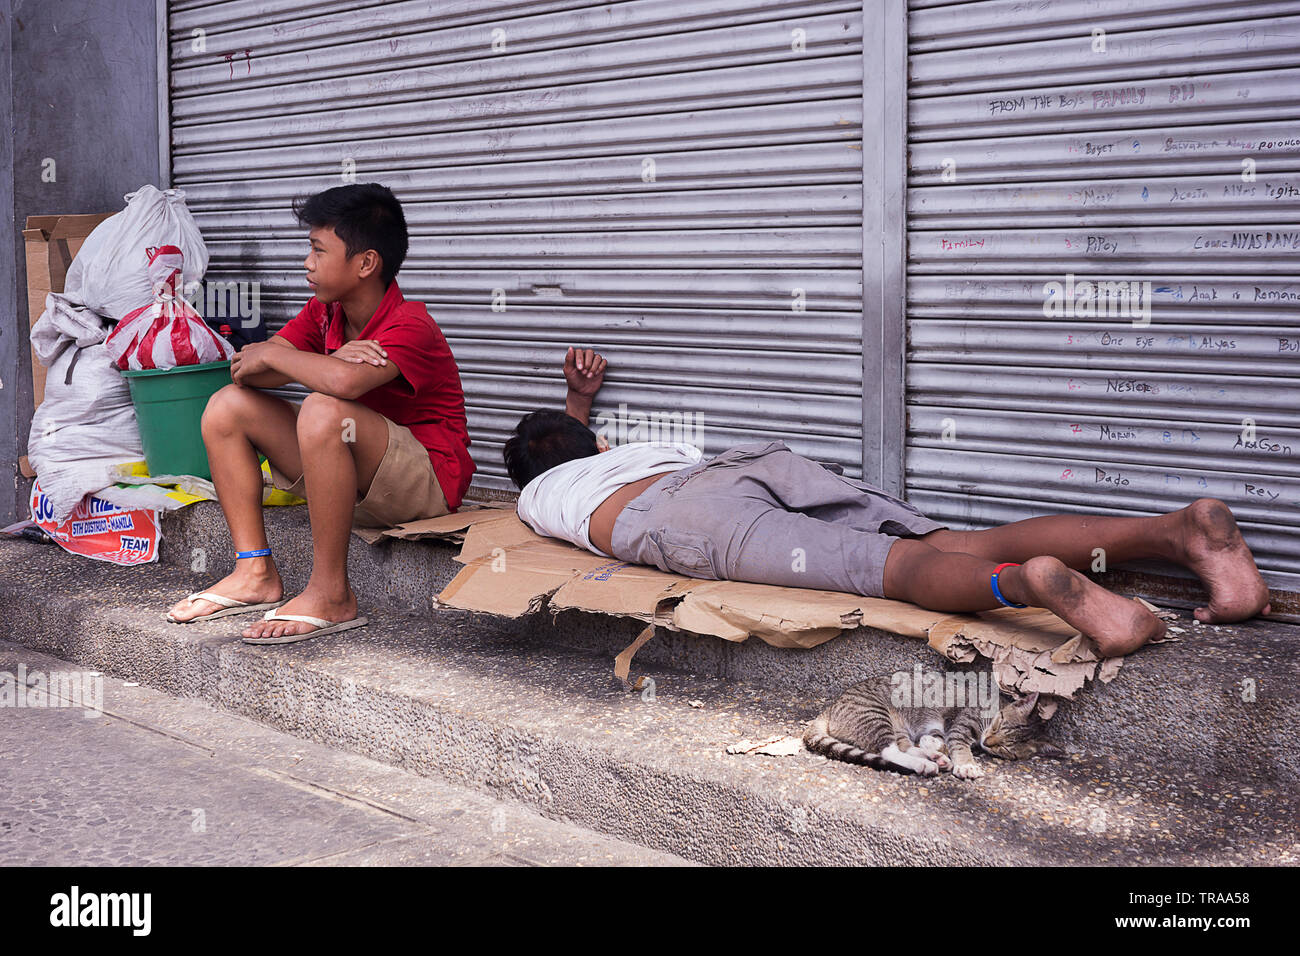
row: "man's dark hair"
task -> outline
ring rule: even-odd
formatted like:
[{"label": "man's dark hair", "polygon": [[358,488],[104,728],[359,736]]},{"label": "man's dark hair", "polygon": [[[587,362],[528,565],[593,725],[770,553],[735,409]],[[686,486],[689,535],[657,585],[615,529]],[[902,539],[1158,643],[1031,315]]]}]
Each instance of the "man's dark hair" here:
[{"label": "man's dark hair", "polygon": [[407,227],[401,204],[389,188],[377,183],[338,186],[293,202],[293,210],[300,224],[311,228],[330,227],[345,244],[347,255],[351,257],[370,249],[376,250],[382,261],[381,277],[386,287],[393,279],[405,259],[409,244]]},{"label": "man's dark hair", "polygon": [[551,468],[568,461],[597,454],[598,450],[595,432],[563,411],[551,409],[541,409],[524,416],[516,426],[513,435],[504,445],[503,455],[508,473],[515,485],[521,489],[535,478]]}]

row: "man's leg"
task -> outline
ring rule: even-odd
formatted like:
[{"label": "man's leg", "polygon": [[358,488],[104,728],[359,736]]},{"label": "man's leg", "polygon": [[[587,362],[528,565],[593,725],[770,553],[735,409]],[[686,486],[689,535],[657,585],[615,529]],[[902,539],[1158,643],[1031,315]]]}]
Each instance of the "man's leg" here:
[{"label": "man's leg", "polygon": [[[738,468],[731,476],[715,475],[709,483],[692,478],[670,493],[663,493],[646,508],[623,512],[615,526],[616,556],[622,560],[643,561],[689,576],[838,591],[908,601],[935,611],[977,611],[1001,606],[991,588],[991,575],[1000,560],[965,553],[944,551],[916,539],[904,539],[851,527],[841,521],[827,521],[779,507],[765,491],[766,484],[745,479]],[[1126,653],[1164,633],[1164,623],[1136,602],[1111,594],[1051,556],[1042,555],[1000,573],[999,586],[1008,601],[1047,608],[1097,642],[1107,657]]]},{"label": "man's leg", "polygon": [[[980,531],[935,530],[918,536],[922,541],[944,551],[959,551],[1003,561],[1024,562],[1035,556],[1051,555],[1073,569],[1091,568],[1098,547],[1104,551],[1107,564],[1154,557],[1183,565],[1197,574],[1210,594],[1208,606],[1195,610],[1196,618],[1206,623],[1238,621],[1269,611],[1267,588],[1226,504],[1205,497],[1178,511],[1164,516],[1131,518],[1065,515],[1043,516]],[[776,504],[820,519],[867,530],[875,530],[880,507],[890,499],[876,488],[865,494],[859,482],[833,476],[819,466],[786,450],[770,453],[744,472],[755,475]],[[918,522],[900,515],[902,521],[915,529]],[[935,524],[924,519],[919,524]]]},{"label": "man's leg", "polygon": [[[1111,593],[1051,555],[1039,555],[1001,571],[998,578],[999,590],[1008,601],[1047,609],[1094,640],[1105,657],[1123,655],[1164,634],[1165,624],[1135,601]],[[970,612],[1003,606],[992,593],[991,577],[1000,560],[956,551],[942,551],[918,539],[895,539],[884,565],[884,596],[938,611]]]},{"label": "man's leg", "polygon": [[[749,526],[740,549],[729,549],[724,576],[730,579],[844,591],[906,601],[934,611],[968,612],[1003,607],[994,594],[990,579],[1000,559],[935,548],[922,541],[866,532],[779,509],[770,509]],[[1164,634],[1165,624],[1135,601],[1113,594],[1050,555],[1039,555],[999,573],[999,587],[1007,601],[1046,608],[1094,640],[1105,656],[1123,655]],[[660,540],[672,544],[673,534],[666,529]],[[697,515],[693,526],[702,526],[706,518]]]},{"label": "man's leg", "polygon": [[[236,551],[257,550],[267,547],[262,511],[262,475],[258,460],[259,451],[284,473],[297,475],[301,470],[293,406],[288,402],[253,388],[230,384],[212,395],[202,416],[201,429],[218,498],[230,530],[232,543]],[[248,603],[261,603],[279,600],[283,593],[282,583],[271,556],[237,560],[233,573],[205,590]],[[181,600],[169,611],[175,620],[184,621],[220,610],[220,606],[205,600]]]},{"label": "man's leg", "polygon": [[1191,569],[1200,578],[1210,595],[1209,606],[1195,609],[1196,618],[1206,623],[1240,621],[1269,611],[1268,591],[1228,506],[1217,499],[1203,498],[1176,512],[1154,517],[1127,517],[1060,515],[1036,517],[985,530],[967,531],[940,530],[924,535],[920,540],[942,551],[961,551],[994,560],[1022,562],[1039,555],[1052,555],[1070,568],[1090,569],[1100,548],[1107,566],[1138,559],[1163,559]]},{"label": "man's leg", "polygon": [[[311,576],[303,592],[280,607],[276,613],[305,615],[338,622],[355,619],[357,611],[356,599],[347,579],[347,559],[350,530],[359,492],[367,491],[388,446],[388,428],[386,418],[361,404],[314,392],[304,401],[297,419],[297,433],[312,531],[313,565]],[[244,630],[243,637],[274,637],[311,631],[313,625],[292,621],[255,621]]]}]

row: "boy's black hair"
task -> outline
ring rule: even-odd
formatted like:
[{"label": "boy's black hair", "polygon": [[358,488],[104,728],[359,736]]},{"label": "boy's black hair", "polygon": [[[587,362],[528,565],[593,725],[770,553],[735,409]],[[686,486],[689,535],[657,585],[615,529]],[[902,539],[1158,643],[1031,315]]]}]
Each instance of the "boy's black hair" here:
[{"label": "boy's black hair", "polygon": [[549,469],[568,461],[597,454],[598,450],[595,432],[564,412],[552,409],[541,409],[524,416],[516,426],[513,435],[504,445],[503,455],[508,474],[518,488],[523,489],[529,482]]},{"label": "boy's black hair", "polygon": [[293,200],[293,210],[300,224],[313,228],[330,227],[345,244],[347,255],[351,257],[370,249],[378,253],[382,261],[381,278],[386,286],[394,279],[406,256],[409,243],[406,223],[401,204],[389,188],[377,183],[340,185],[313,195]]}]

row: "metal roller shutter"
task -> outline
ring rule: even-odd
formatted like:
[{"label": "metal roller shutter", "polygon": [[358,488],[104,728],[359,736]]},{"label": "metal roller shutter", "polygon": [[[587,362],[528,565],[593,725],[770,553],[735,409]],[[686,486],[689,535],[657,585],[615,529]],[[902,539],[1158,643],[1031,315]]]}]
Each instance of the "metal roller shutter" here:
[{"label": "metal roller shutter", "polygon": [[[354,164],[356,180],[389,184],[404,203],[413,241],[399,280],[405,296],[426,302],[447,336],[461,368],[479,487],[506,487],[499,447],[521,413],[563,400],[558,360],[569,343],[597,347],[610,355],[613,370],[596,412],[701,413],[705,452],[766,436],[787,438],[797,450],[862,474],[862,384],[862,16],[860,3],[783,0],[646,0],[608,4],[536,0],[356,3],[283,0],[173,1],[169,4],[171,169],[209,243],[211,281],[258,280],[267,324],[277,328],[305,303],[304,239],[289,210],[291,197],[339,184],[343,163]],[[194,52],[199,29],[207,51]]]},{"label": "metal roller shutter", "polygon": [[[909,499],[937,518],[968,527],[1050,512],[1148,513],[1179,508],[1197,496],[1216,496],[1231,504],[1270,584],[1295,591],[1300,581],[1300,75],[1300,3],[1121,0],[1028,4],[1006,0],[947,4],[913,0],[909,14],[909,110],[906,481]],[[1044,315],[1045,282],[1150,280],[1150,326],[1136,328],[1129,317]],[[1243,160],[1254,161],[1255,179],[1243,178]],[[1104,31],[1104,50],[1094,49],[1097,29]]]}]

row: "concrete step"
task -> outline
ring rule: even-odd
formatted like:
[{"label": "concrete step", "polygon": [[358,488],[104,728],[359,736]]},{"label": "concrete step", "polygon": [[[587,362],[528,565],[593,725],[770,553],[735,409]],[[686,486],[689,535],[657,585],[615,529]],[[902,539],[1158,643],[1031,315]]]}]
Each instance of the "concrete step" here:
[{"label": "concrete step", "polygon": [[[1052,737],[1065,747],[1115,759],[1150,762],[1154,750],[1162,764],[1191,766],[1208,775],[1293,787],[1300,779],[1300,740],[1280,729],[1300,724],[1300,626],[1256,621],[1230,626],[1202,626],[1184,610],[1175,625],[1185,629],[1181,640],[1145,648],[1129,658],[1113,683],[1087,686],[1052,719]],[[637,663],[801,694],[823,703],[865,676],[942,665],[943,659],[917,639],[862,627],[811,650],[776,649],[755,638],[738,645],[718,638],[662,630],[637,654]],[[352,581],[362,603],[397,609],[429,618],[432,600],[461,567],[453,559],[460,546],[438,541],[389,541],[372,546],[353,538],[350,553]],[[193,587],[221,578],[234,566],[225,522],[216,503],[202,503],[165,516],[162,562],[181,569],[207,568],[192,578]],[[582,650],[608,661],[634,639],[641,623],[572,612],[492,624],[534,644]],[[269,536],[288,588],[300,590],[311,570],[310,531],[305,507],[265,509]]]},{"label": "concrete step", "polygon": [[[653,700],[620,690],[603,655],[538,641],[538,626],[458,612],[367,607],[373,618],[366,628],[283,647],[246,646],[237,639],[240,617],[180,627],[161,620],[162,609],[199,582],[186,570],[165,566],[124,569],[73,558],[51,545],[0,540],[0,637],[177,696],[197,698],[289,733],[427,776],[446,779],[642,846],[709,864],[964,864],[1089,863],[1174,864],[1294,863],[1300,860],[1294,827],[1296,790],[1265,779],[1227,781],[1208,766],[1167,757],[1165,742],[1190,728],[1150,725],[1152,765],[1090,751],[1067,759],[998,763],[983,780],[925,779],[846,766],[804,752],[781,758],[728,756],[724,748],[735,741],[797,731],[824,701],[824,693],[654,665],[639,668],[657,682]],[[1272,748],[1284,743],[1283,723],[1262,740]]]}]

